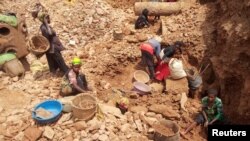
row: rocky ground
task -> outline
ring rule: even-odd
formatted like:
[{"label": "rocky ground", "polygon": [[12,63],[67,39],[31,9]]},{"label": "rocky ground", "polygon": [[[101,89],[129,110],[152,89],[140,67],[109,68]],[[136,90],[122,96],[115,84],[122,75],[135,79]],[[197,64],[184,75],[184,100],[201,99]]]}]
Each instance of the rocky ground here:
[{"label": "rocky ground", "polygon": [[[164,42],[170,44],[177,40],[183,40],[188,45],[184,50],[184,55],[190,64],[198,67],[203,58],[206,57],[207,43],[211,37],[207,35],[214,31],[210,26],[205,25],[207,13],[212,12],[210,6],[214,4],[203,5],[195,0],[191,0],[183,9],[181,13],[161,18],[163,22],[163,29],[160,29],[160,21],[149,28],[138,30],[134,30],[133,25],[135,18],[133,11],[133,0],[128,1],[102,0],[92,0],[86,1],[80,0],[76,0],[72,2],[57,0],[39,0],[48,9],[52,19],[52,26],[67,49],[63,53],[66,63],[70,64],[71,57],[78,56],[85,62],[81,69],[94,89],[93,95],[97,97],[105,117],[102,121],[96,117],[89,121],[78,121],[73,118],[71,113],[63,113],[62,117],[56,123],[42,126],[35,123],[31,116],[31,112],[34,106],[43,100],[52,99],[59,99],[65,102],[59,94],[59,90],[61,79],[60,75],[52,77],[46,69],[46,58],[44,57],[37,59],[31,54],[26,57],[31,65],[37,60],[43,64],[44,72],[38,75],[29,70],[22,79],[17,77],[11,78],[3,72],[0,72],[0,125],[0,140],[29,140],[33,141],[37,140],[44,141],[49,140],[82,141],[95,140],[105,141],[108,140],[128,140],[132,141],[145,140],[153,140],[152,134],[155,130],[148,124],[156,120],[164,118],[176,121],[183,131],[193,120],[200,107],[199,99],[188,99],[186,106],[187,111],[183,110],[180,105],[183,97],[183,93],[187,92],[186,82],[170,82],[168,86],[169,90],[168,93],[164,94],[154,91],[152,95],[138,96],[134,97],[133,93],[126,92],[126,96],[130,97],[130,104],[129,111],[124,115],[116,108],[107,103],[115,93],[113,89],[121,88],[126,91],[132,89],[132,82],[133,74],[140,59],[140,52],[138,48],[140,43],[162,31]],[[34,4],[35,0],[26,1],[20,0],[4,0],[0,2],[0,9],[4,10],[8,9],[25,15],[29,31],[30,36],[37,34],[39,29],[40,24],[38,20],[33,20],[29,12]],[[207,140],[202,128],[198,127],[185,137],[181,136],[181,140]],[[113,34],[121,31],[124,35],[122,39],[116,39]]]}]

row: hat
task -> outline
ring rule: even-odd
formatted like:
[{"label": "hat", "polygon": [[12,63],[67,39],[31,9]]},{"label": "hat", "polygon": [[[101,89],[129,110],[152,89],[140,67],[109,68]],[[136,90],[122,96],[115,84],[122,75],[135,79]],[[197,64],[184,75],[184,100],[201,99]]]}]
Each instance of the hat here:
[{"label": "hat", "polygon": [[80,59],[81,58],[75,57],[74,58],[72,61],[72,64],[75,65],[81,65],[82,63]]}]

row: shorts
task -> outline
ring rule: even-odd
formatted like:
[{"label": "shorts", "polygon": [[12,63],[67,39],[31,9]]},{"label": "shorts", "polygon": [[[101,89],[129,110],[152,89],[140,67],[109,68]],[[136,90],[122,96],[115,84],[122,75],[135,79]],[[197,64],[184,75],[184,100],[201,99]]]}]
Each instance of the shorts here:
[{"label": "shorts", "polygon": [[196,123],[199,124],[204,124],[205,123],[205,119],[202,113],[199,113],[195,120]]}]

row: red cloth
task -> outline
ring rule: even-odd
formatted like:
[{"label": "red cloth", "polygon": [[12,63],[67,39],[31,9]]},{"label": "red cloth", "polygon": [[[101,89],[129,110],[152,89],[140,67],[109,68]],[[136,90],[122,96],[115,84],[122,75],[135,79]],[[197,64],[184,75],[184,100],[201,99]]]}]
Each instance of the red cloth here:
[{"label": "red cloth", "polygon": [[146,43],[142,43],[140,46],[140,49],[148,52],[153,55],[154,54],[154,50],[152,46],[151,45]]},{"label": "red cloth", "polygon": [[162,64],[161,65],[159,61],[157,64],[156,70],[155,68],[155,72],[161,72],[157,74],[156,75],[156,79],[160,81],[164,80],[166,78],[170,75],[170,72],[168,64],[164,63]]}]

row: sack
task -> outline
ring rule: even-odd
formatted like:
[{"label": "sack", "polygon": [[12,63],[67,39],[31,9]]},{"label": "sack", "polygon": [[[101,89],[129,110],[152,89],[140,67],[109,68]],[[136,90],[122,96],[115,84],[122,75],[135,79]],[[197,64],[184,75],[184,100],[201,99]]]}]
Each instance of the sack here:
[{"label": "sack", "polygon": [[180,79],[187,76],[186,72],[184,71],[182,61],[175,58],[172,58],[169,62],[169,66],[171,78],[174,79]]},{"label": "sack", "polygon": [[3,70],[11,77],[19,76],[20,75],[24,75],[25,71],[25,70],[21,62],[16,58],[14,59],[13,59],[7,62],[3,65]]},{"label": "sack", "polygon": [[64,76],[61,84],[61,95],[63,96],[67,96],[71,94],[72,94],[73,90],[68,79],[67,80],[66,76]]},{"label": "sack", "polygon": [[4,64],[4,63],[14,59],[16,58],[16,55],[13,53],[3,53],[5,54],[0,54],[0,66]]}]

